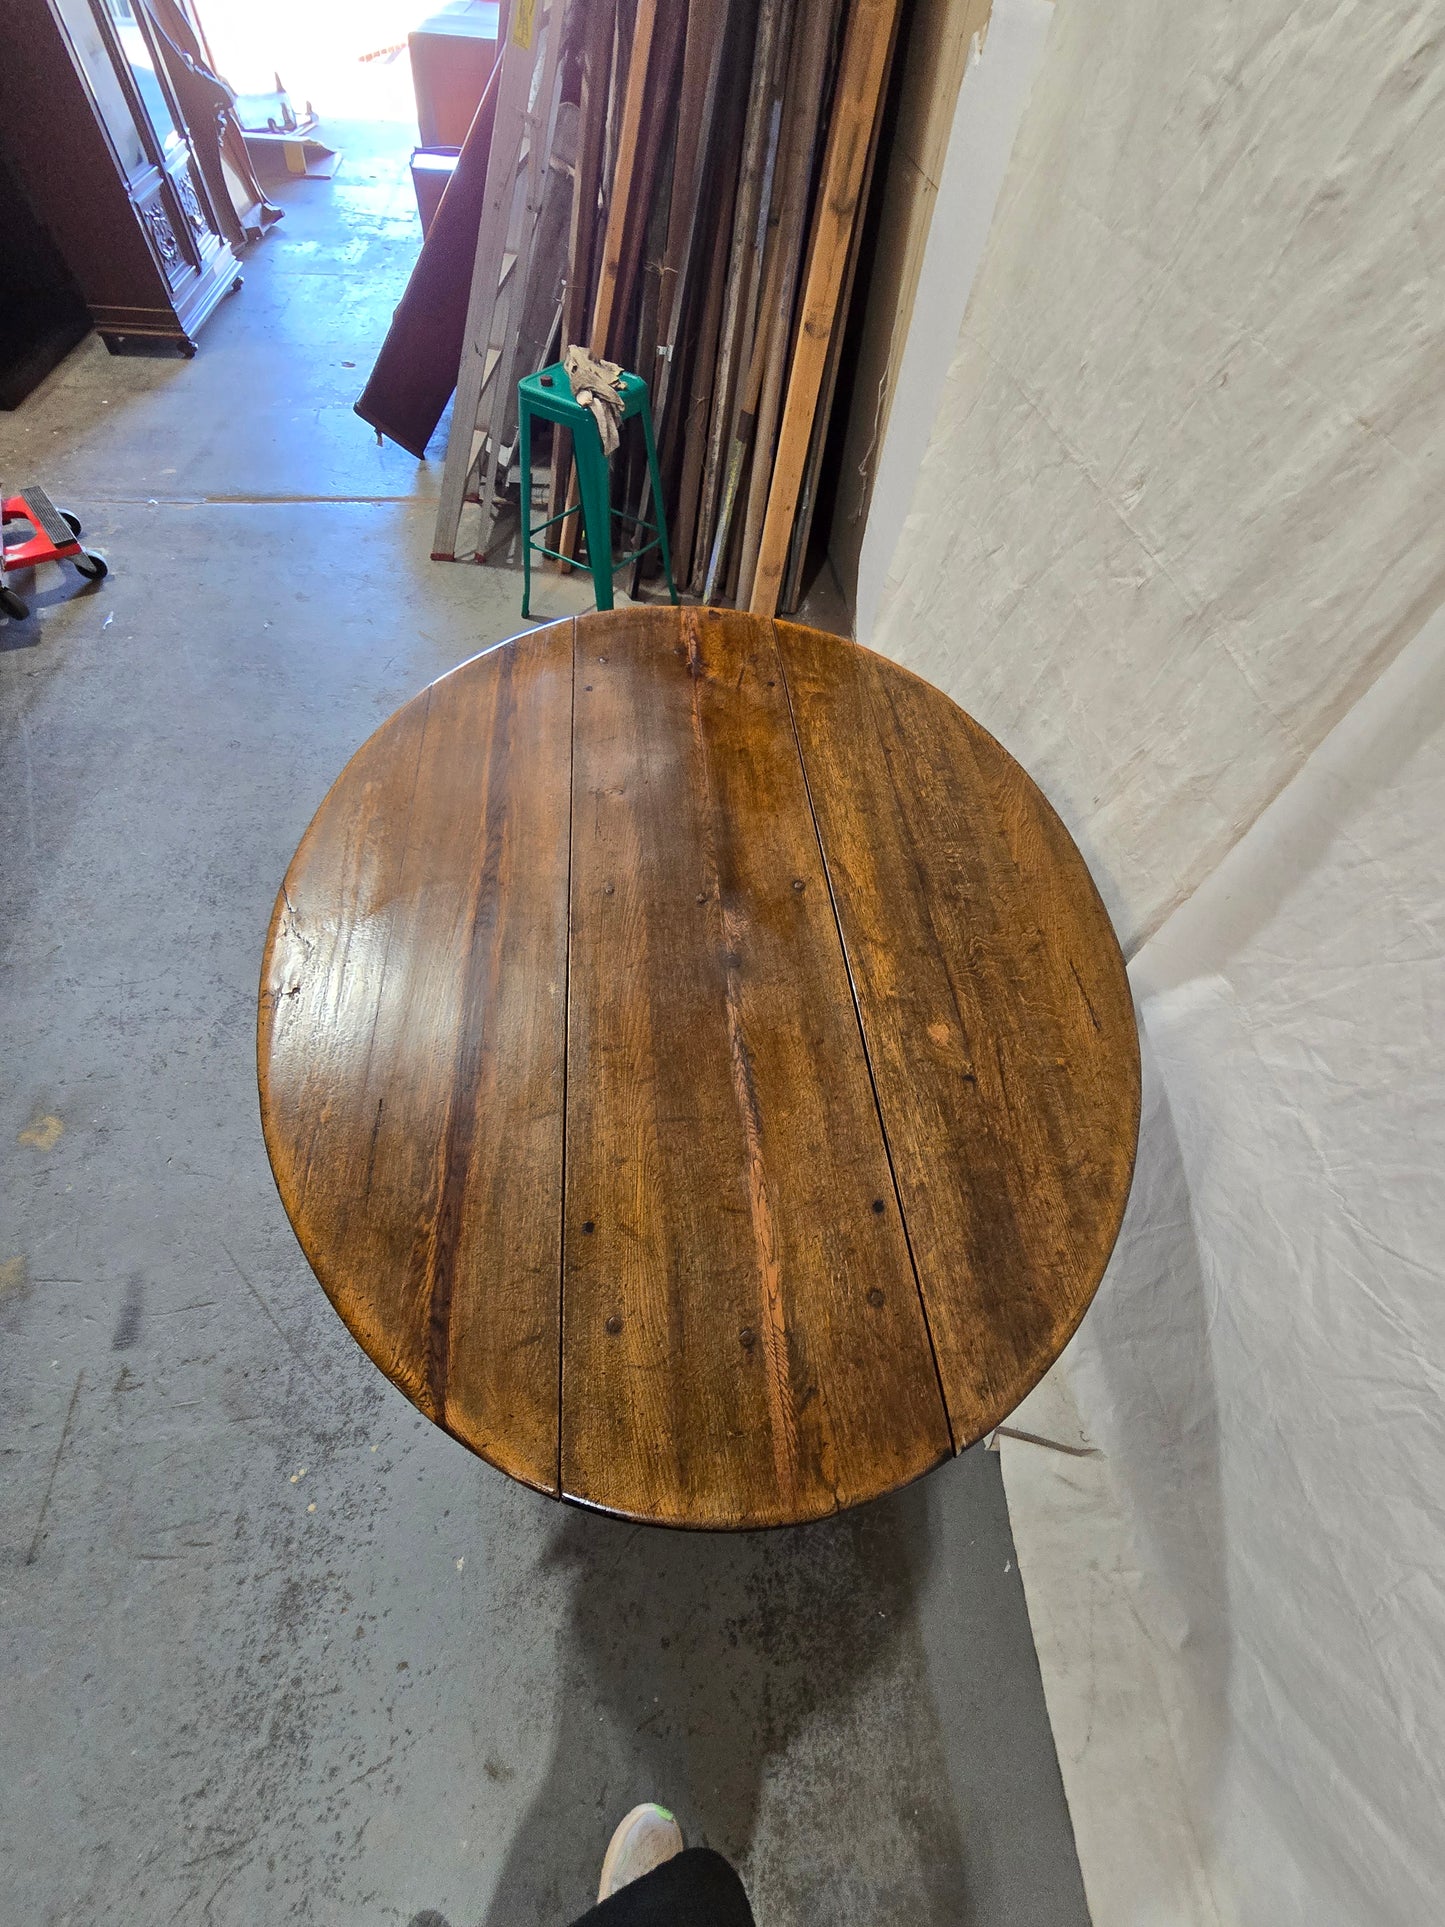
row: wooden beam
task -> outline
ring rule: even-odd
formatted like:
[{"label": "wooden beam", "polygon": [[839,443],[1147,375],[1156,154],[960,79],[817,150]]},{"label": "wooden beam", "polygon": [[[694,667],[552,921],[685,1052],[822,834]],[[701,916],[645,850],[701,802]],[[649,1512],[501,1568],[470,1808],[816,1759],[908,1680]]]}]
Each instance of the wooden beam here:
[{"label": "wooden beam", "polygon": [[839,302],[901,0],[853,0],[842,56],[820,192],[820,213],[810,260],[796,347],[792,363],[750,606],[754,615],[775,615],[830,340],[839,321]]},{"label": "wooden beam", "polygon": [[[734,511],[753,438],[767,342],[766,331],[761,329],[754,336],[746,382],[739,401],[720,505],[705,578],[704,600],[710,603],[716,601],[730,537]],[[770,229],[763,271],[762,313],[768,313],[775,298],[780,269],[778,234]]]},{"label": "wooden beam", "polygon": [[[659,176],[670,135],[676,127],[678,77],[686,20],[686,9],[675,0],[661,9],[652,38],[641,127],[628,190],[623,244],[613,300],[613,310],[608,344],[594,343],[594,352],[602,352],[632,368],[634,343],[626,333],[644,247],[659,221],[665,235],[665,211],[656,207]],[[641,366],[636,370],[651,380],[650,368]]]},{"label": "wooden beam", "polygon": [[734,184],[730,179],[720,183],[719,200],[713,210],[714,227],[703,302],[690,373],[687,411],[682,426],[683,438],[681,472],[677,492],[676,527],[671,531],[675,573],[681,578],[690,573],[717,352],[717,344],[725,284]]},{"label": "wooden beam", "polygon": [[764,303],[761,325],[766,339],[762,381],[754,403],[753,450],[738,576],[738,601],[745,604],[751,597],[774,458],[774,445],[792,332],[793,312],[806,234],[813,155],[818,136],[828,62],[836,20],[834,0],[814,0],[806,10],[795,42],[784,111],[786,142],[780,170],[779,204],[778,283]]},{"label": "wooden beam", "polygon": [[[851,312],[852,293],[860,258],[866,212],[855,220],[838,310],[845,319],[843,326],[835,327],[829,346],[789,548],[779,603],[781,613],[791,613],[798,608],[822,470],[829,438],[835,391]],[[866,210],[870,200],[879,144],[880,115],[875,122],[860,198],[860,209]]]},{"label": "wooden beam", "polygon": [[645,110],[647,76],[659,0],[639,0],[630,56],[617,155],[610,196],[600,273],[588,344],[593,353],[605,355],[615,313],[620,276],[623,268],[627,225]]},{"label": "wooden beam", "polygon": [[[637,350],[637,369],[649,381],[653,417],[660,456],[665,501],[657,505],[666,518],[668,485],[678,472],[672,398],[674,367],[680,348],[690,273],[694,265],[700,208],[703,202],[719,84],[728,32],[731,0],[689,0],[665,240],[656,263],[657,294],[655,327],[643,329]],[[639,521],[649,514],[650,476],[644,467],[634,510]],[[641,558],[634,567],[631,585],[635,595],[645,562],[656,567],[657,555]],[[678,548],[679,569],[685,569],[689,549]]]},{"label": "wooden beam", "polygon": [[[569,266],[562,321],[562,351],[580,339],[592,301],[592,283],[616,0],[590,0],[584,11],[579,50],[580,73],[579,144],[569,243]],[[558,424],[553,431],[548,517],[555,516],[563,507],[572,473],[570,433]],[[569,556],[575,548],[575,520],[562,527],[557,545]],[[567,564],[554,561],[547,566],[566,571]]]},{"label": "wooden beam", "polygon": [[748,282],[757,264],[757,224],[764,169],[769,147],[773,73],[779,28],[786,0],[763,0],[756,36],[743,144],[742,167],[734,210],[733,230],[713,392],[712,415],[708,439],[691,580],[695,593],[703,591],[724,472],[725,449],[734,411],[734,389],[742,361],[741,323],[747,311]]},{"label": "wooden beam", "polygon": [[728,0],[691,0],[688,16],[673,182],[666,242],[661,266],[657,353],[661,364],[650,370],[641,370],[652,385],[655,429],[662,436],[672,369],[705,177],[706,137],[713,120],[727,22]]}]

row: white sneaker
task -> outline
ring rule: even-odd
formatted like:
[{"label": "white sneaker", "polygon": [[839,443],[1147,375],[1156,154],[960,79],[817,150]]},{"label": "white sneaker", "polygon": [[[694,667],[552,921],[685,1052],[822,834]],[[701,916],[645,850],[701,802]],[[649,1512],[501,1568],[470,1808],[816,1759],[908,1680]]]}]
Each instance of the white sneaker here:
[{"label": "white sneaker", "polygon": [[604,1900],[681,1852],[684,1845],[681,1831],[672,1813],[656,1803],[643,1803],[631,1810],[615,1829],[604,1858],[597,1900]]}]

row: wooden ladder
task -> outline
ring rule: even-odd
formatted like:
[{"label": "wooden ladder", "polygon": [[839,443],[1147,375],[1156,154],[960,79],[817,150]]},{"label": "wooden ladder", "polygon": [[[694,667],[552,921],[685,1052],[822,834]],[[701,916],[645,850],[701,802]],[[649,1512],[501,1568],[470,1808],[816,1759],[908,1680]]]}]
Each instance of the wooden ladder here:
[{"label": "wooden ladder", "polygon": [[517,379],[516,358],[519,326],[559,102],[561,47],[567,0],[514,0],[510,31],[503,55],[463,346],[432,546],[433,560],[457,560],[461,520],[468,499],[480,504],[481,532],[475,552],[480,560],[494,519],[507,399]]}]

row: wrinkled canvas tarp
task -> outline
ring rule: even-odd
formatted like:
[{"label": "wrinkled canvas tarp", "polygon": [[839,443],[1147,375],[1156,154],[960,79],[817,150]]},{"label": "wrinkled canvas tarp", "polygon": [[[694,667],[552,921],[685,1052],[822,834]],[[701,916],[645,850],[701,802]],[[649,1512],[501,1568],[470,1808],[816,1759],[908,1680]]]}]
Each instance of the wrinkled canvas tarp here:
[{"label": "wrinkled canvas tarp", "polygon": [[[871,642],[943,686],[1023,760],[1080,838],[1128,947],[1149,934],[1209,871],[1445,595],[1445,411],[1441,319],[1445,296],[1445,16],[1437,5],[1341,4],[1070,0],[1061,5],[1035,80]],[[929,248],[949,246],[949,211],[939,204]]]},{"label": "wrinkled canvas tarp", "polygon": [[1423,1927],[1445,1916],[1445,626],[1445,23],[1439,6],[1066,0],[1035,81],[872,640],[946,688],[1031,768],[1081,841],[1132,957],[1145,1043],[1146,1105],[1135,1194],[1110,1274],[1071,1351],[1016,1423],[1074,1450],[1004,1441],[1008,1495],[1086,1881],[1097,1927],[1243,1922],[1250,1927]]},{"label": "wrinkled canvas tarp", "polygon": [[1438,1921],[1445,1895],[1445,1046],[1445,620],[1436,620],[1396,662],[1205,885],[1136,958],[1131,971],[1144,1029],[1146,1100],[1135,1193],[1109,1274],[1053,1385],[1012,1422],[1102,1455],[1084,1460],[1005,1440],[1004,1474],[1087,1883],[1099,1927],[1238,1920],[1262,1927],[1353,1927]]}]

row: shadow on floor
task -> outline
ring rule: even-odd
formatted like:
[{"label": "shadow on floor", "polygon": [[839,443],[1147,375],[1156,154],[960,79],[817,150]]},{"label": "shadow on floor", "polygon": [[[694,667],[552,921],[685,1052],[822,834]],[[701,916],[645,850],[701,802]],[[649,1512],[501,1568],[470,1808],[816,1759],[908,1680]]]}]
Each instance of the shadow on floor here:
[{"label": "shadow on floor", "polygon": [[[938,1721],[917,1688],[915,1601],[930,1559],[927,1494],[918,1486],[835,1521],[784,1532],[743,1535],[690,1534],[623,1525],[579,1512],[563,1516],[547,1562],[574,1575],[570,1623],[560,1644],[554,1753],[544,1782],[511,1846],[486,1918],[487,1927],[570,1920],[592,1891],[610,1828],[633,1803],[653,1797],[675,1808],[690,1843],[714,1845],[744,1869],[759,1859],[753,1841],[765,1792],[829,1810],[861,1778],[879,1790],[881,1766],[907,1813],[887,1817],[895,1843],[886,1877],[913,1891],[909,1918],[941,1924],[968,1921],[963,1843],[951,1805]],[[799,1786],[809,1724],[817,1720],[835,1734],[840,1707],[859,1715],[855,1758],[818,1765],[813,1785]],[[847,1875],[850,1843],[828,1831],[824,1818],[819,1849]],[[796,1873],[813,1884],[807,1869],[762,1868],[768,1887]],[[906,1675],[912,1691],[891,1690]]]}]

